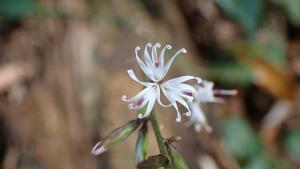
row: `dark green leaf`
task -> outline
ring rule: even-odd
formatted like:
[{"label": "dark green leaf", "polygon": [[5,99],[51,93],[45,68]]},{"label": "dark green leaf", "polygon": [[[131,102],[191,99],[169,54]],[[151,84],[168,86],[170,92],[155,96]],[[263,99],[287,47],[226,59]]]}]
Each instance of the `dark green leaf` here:
[{"label": "dark green leaf", "polygon": [[238,160],[243,161],[248,160],[252,157],[262,152],[262,144],[257,136],[249,124],[244,118],[236,116],[232,117],[231,117],[225,121],[223,128],[223,135],[224,143],[226,147]]},{"label": "dark green leaf", "polygon": [[298,0],[273,0],[274,3],[282,7],[285,11],[290,21],[299,27],[300,25],[300,1]]},{"label": "dark green leaf", "polygon": [[221,82],[227,83],[228,84],[245,86],[251,84],[253,80],[253,76],[251,70],[247,67],[245,65],[234,62],[228,62],[222,63],[218,62],[220,63],[214,63],[210,64],[209,69],[209,73],[211,77]]},{"label": "dark green leaf", "polygon": [[19,19],[35,11],[37,6],[37,4],[32,0],[0,0],[0,19],[9,20]]},{"label": "dark green leaf", "polygon": [[300,162],[300,129],[293,129],[295,130],[288,131],[283,141],[284,147],[287,152],[291,157],[299,162]]},{"label": "dark green leaf", "polygon": [[257,29],[262,16],[262,13],[263,5],[261,0],[216,0],[217,3],[225,12],[227,14],[236,21],[241,24],[241,25],[245,32],[248,36],[252,35]]}]

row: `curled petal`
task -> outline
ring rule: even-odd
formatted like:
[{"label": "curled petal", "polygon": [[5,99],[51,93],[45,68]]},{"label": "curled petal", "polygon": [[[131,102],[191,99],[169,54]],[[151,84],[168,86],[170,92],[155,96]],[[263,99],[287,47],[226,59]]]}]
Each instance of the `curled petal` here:
[{"label": "curled petal", "polygon": [[157,56],[157,48],[161,47],[161,44],[160,43],[156,43],[152,48],[152,61],[155,65],[156,68],[157,66],[158,68],[159,64]]},{"label": "curled petal", "polygon": [[182,48],[183,49],[178,50],[174,56],[167,62],[163,69],[162,76],[162,78],[165,77],[165,76],[169,70],[172,63],[178,54],[182,53],[186,53],[187,52],[186,49]]},{"label": "curled petal", "polygon": [[181,115],[178,109],[176,102],[173,104],[173,106],[175,109],[177,114],[176,121],[177,122],[181,122]]},{"label": "curled petal", "polygon": [[141,119],[149,116],[154,106],[156,98],[155,99],[155,95],[150,95],[152,96],[148,96],[150,97],[149,100],[147,107],[147,108],[144,114],[138,114],[138,118]]},{"label": "curled petal", "polygon": [[123,95],[122,97],[123,102],[124,101],[131,102],[135,102],[141,99],[142,98],[144,98],[145,94],[146,96],[148,92],[149,94],[149,92],[151,88],[152,87],[148,87],[144,89],[135,96],[129,99],[128,100],[126,95]]},{"label": "curled petal", "polygon": [[196,81],[197,79],[197,83],[202,82],[202,79],[198,77],[190,76],[182,76],[172,79],[169,80],[164,83],[174,83],[172,84],[177,83],[181,83],[191,80],[195,79]]},{"label": "curled petal", "polygon": [[159,62],[160,66],[159,64],[161,70],[163,70],[164,60],[164,55],[166,54],[164,54],[166,49],[170,49],[169,50],[172,48],[171,45],[167,44],[162,50],[159,57]]},{"label": "curled petal", "polygon": [[131,78],[132,79],[137,82],[147,87],[147,86],[152,85],[154,85],[154,83],[144,82],[140,81],[136,76],[134,73],[135,72],[131,69],[130,69],[127,71],[129,75]]},{"label": "curled petal", "polygon": [[207,132],[211,132],[212,130],[212,129],[207,123],[207,121],[205,115],[200,106],[200,105],[194,102],[195,103],[190,104],[191,109],[192,113],[192,115],[191,115],[188,123],[186,124],[189,126],[194,125],[194,128],[196,132],[199,132],[203,127]]},{"label": "curled petal", "polygon": [[146,64],[148,67],[149,68],[152,70],[154,70],[154,63],[152,62],[148,52],[148,47],[151,47],[152,46],[151,43],[148,43],[144,49],[144,57]]},{"label": "curled petal", "polygon": [[149,79],[154,80],[153,70],[152,72],[151,67],[147,67],[142,61],[139,57],[138,54],[138,50],[139,52],[140,48],[138,45],[135,49],[135,53],[137,62],[140,67],[145,74]]}]

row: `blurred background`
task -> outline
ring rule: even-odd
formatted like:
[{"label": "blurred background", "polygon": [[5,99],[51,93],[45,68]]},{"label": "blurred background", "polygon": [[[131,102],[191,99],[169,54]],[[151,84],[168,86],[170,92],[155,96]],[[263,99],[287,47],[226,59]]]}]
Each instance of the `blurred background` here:
[{"label": "blurred background", "polygon": [[[233,97],[226,97],[226,104],[209,104],[203,105],[210,124],[215,131],[211,134],[204,132],[196,133],[185,125],[186,118],[180,123],[175,122],[176,114],[173,109],[162,109],[158,107],[159,122],[164,136],[181,136],[182,140],[175,144],[187,161],[191,169],[300,169],[300,95],[299,91],[300,59],[300,0],[130,0],[0,0],[0,164],[3,169],[130,169],[135,168],[135,149],[136,133],[101,156],[94,157],[90,153],[92,146],[111,131],[137,116],[137,112],[130,111],[120,98],[124,94],[132,97],[142,88],[130,79],[126,73],[127,68],[133,68],[141,78],[143,76],[135,61],[134,48],[139,45],[143,47],[149,42],[153,43],[172,44],[174,51],[167,53],[167,58],[178,49],[183,47],[187,49],[187,55],[177,57],[171,68],[168,78],[187,74],[201,77],[215,82],[216,88],[229,89],[238,89],[240,95]],[[158,150],[150,127],[149,155],[157,154]]]}]

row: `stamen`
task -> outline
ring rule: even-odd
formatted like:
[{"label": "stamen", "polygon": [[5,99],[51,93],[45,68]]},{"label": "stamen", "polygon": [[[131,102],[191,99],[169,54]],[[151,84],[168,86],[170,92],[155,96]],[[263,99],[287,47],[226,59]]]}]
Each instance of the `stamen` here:
[{"label": "stamen", "polygon": [[158,68],[159,66],[159,62],[157,58],[155,61],[155,67]]},{"label": "stamen", "polygon": [[189,91],[185,91],[182,93],[188,96],[193,96],[193,93]]},{"label": "stamen", "polygon": [[237,95],[238,94],[238,90],[229,90],[215,89],[214,92],[215,95]]},{"label": "stamen", "polygon": [[186,112],[185,115],[186,116],[188,117],[191,116],[191,112]]},{"label": "stamen", "polygon": [[204,129],[209,133],[210,133],[214,130],[207,124],[204,124]]},{"label": "stamen", "polygon": [[136,106],[140,106],[143,102],[144,101],[144,97],[140,98],[135,104]]}]

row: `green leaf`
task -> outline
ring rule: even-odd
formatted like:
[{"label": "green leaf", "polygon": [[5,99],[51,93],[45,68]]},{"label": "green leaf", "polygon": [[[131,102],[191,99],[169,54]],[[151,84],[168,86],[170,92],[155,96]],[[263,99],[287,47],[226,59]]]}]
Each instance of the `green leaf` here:
[{"label": "green leaf", "polygon": [[145,121],[143,125],[139,131],[138,134],[138,136],[136,144],[136,157],[137,163],[138,163],[146,159],[147,155],[148,136],[148,134],[147,121]]},{"label": "green leaf", "polygon": [[233,19],[241,25],[244,30],[246,34],[246,35],[251,36],[257,29],[262,16],[263,5],[261,0],[216,0],[217,3],[225,12],[227,14]]},{"label": "green leaf", "polygon": [[287,132],[284,138],[283,143],[285,149],[289,155],[291,157],[299,162],[300,162],[300,129],[294,129]]},{"label": "green leaf", "polygon": [[228,119],[224,122],[223,129],[223,137],[224,143],[226,147],[239,161],[244,161],[249,160],[252,156],[256,156],[257,154],[261,153],[262,149],[262,144],[252,128],[251,127],[249,123],[242,117],[237,116],[233,116]]},{"label": "green leaf", "polygon": [[173,145],[169,143],[166,143],[166,147],[171,159],[171,161],[173,165],[174,169],[188,169],[188,166],[184,158],[183,157]]},{"label": "green leaf", "polygon": [[105,138],[100,141],[93,147],[92,154],[97,155],[104,153],[106,151],[111,148],[118,143],[123,141],[130,135],[138,128],[142,121],[141,119],[135,119],[137,120],[132,120],[127,123],[124,125],[114,130],[110,133]]},{"label": "green leaf", "polygon": [[283,161],[281,160],[276,159],[270,155],[266,153],[262,153],[260,154],[256,154],[258,155],[254,156],[248,161],[247,162],[244,168],[247,169],[288,169],[291,167]]},{"label": "green leaf", "polygon": [[212,78],[224,83],[235,85],[239,85],[244,86],[251,84],[253,80],[253,76],[251,71],[249,68],[242,64],[240,64],[236,62],[218,62],[216,63],[211,63],[208,68],[209,73]]},{"label": "green leaf", "polygon": [[0,20],[11,20],[20,19],[35,11],[37,7],[37,4],[32,0],[0,0]]},{"label": "green leaf", "polygon": [[151,156],[146,160],[143,161],[138,164],[137,168],[140,169],[160,169],[158,168],[166,166],[168,161],[166,157],[160,154],[159,155]]},{"label": "green leaf", "polygon": [[300,1],[298,0],[273,0],[274,3],[282,7],[286,13],[289,20],[294,24],[299,27],[300,25]]},{"label": "green leaf", "polygon": [[267,157],[263,155],[257,155],[259,156],[255,156],[246,164],[245,169],[273,169],[272,167],[272,163],[271,159],[270,159]]}]

